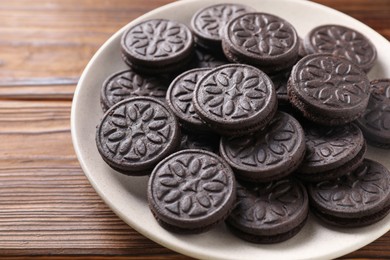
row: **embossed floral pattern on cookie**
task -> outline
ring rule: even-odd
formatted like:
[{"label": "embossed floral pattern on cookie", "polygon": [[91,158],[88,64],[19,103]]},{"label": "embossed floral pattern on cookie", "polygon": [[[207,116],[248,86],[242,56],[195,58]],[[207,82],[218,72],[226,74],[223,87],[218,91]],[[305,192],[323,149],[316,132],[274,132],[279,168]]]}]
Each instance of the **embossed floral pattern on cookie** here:
[{"label": "embossed floral pattern on cookie", "polygon": [[343,212],[354,212],[376,207],[377,207],[379,211],[378,205],[385,205],[390,193],[390,176],[387,170],[385,170],[383,166],[375,162],[366,159],[359,168],[352,172],[333,181],[326,181],[311,185],[309,189],[313,197],[321,207],[330,208],[333,210]]},{"label": "embossed floral pattern on cookie", "polygon": [[169,223],[173,221],[178,225],[188,225],[192,222],[197,223],[194,227],[205,221],[208,222],[207,218],[221,218],[225,217],[235,199],[235,192],[236,186],[233,174],[231,170],[221,158],[212,153],[201,150],[194,149],[192,150],[184,150],[173,154],[157,165],[153,172],[149,181],[148,191],[151,208],[158,216],[161,220]]},{"label": "embossed floral pattern on cookie", "polygon": [[338,56],[342,56],[355,63],[363,67],[364,70],[371,68],[376,58],[376,52],[375,48],[365,36],[355,30],[339,25],[324,25],[314,29],[309,33],[307,41],[309,41],[309,51],[317,53],[330,53]]},{"label": "embossed floral pattern on cookie", "polygon": [[250,8],[243,5],[235,4],[222,4],[218,5],[214,5],[203,9],[196,13],[192,21],[192,26],[194,29],[196,34],[198,34],[202,37],[214,40],[220,40],[222,35],[223,29],[229,20],[240,15],[253,10]]},{"label": "embossed floral pattern on cookie", "polygon": [[359,153],[364,142],[362,133],[356,125],[352,124],[347,124],[342,126],[332,127],[325,127],[311,126],[307,123],[304,127],[306,142],[306,154],[304,162],[300,169],[303,172],[312,171],[317,168],[325,169],[340,166]]},{"label": "embossed floral pattern on cookie", "polygon": [[276,56],[281,55],[287,52],[295,45],[297,40],[295,31],[283,20],[273,15],[262,13],[251,13],[242,16],[236,19],[229,24],[228,35],[233,44],[244,47],[242,48],[247,52],[259,56]]},{"label": "embossed floral pattern on cookie", "polygon": [[123,100],[131,97],[144,96],[149,96],[157,98],[164,101],[166,93],[166,86],[159,80],[155,78],[142,76],[135,72],[131,70],[127,70],[116,73],[108,78],[103,85],[102,94],[102,101],[107,108],[107,109],[113,105]]},{"label": "embossed floral pattern on cookie", "polygon": [[175,139],[179,135],[178,123],[172,113],[162,102],[150,97],[137,97],[124,100],[115,105],[109,110],[105,114],[97,130],[96,140],[99,151],[105,160],[116,169],[130,172],[135,171],[140,171],[151,168],[160,160],[170,153],[179,145],[179,141]]},{"label": "embossed floral pattern on cookie", "polygon": [[240,65],[226,65],[213,70],[213,72],[204,77],[198,85],[197,92],[195,98],[205,111],[220,119],[240,119],[250,117],[262,109],[267,103],[270,98],[271,94],[274,90],[270,87],[269,80],[266,75],[253,67]]},{"label": "embossed floral pattern on cookie", "polygon": [[274,227],[280,225],[288,225],[289,221],[293,222],[295,218],[305,218],[307,211],[307,196],[301,185],[290,179],[285,179],[277,181],[262,184],[252,185],[248,184],[244,186],[238,184],[237,193],[237,204],[227,221],[231,223],[235,226],[242,226],[249,228],[259,229],[264,231],[268,228]]},{"label": "embossed floral pattern on cookie", "polygon": [[187,27],[180,23],[173,21],[161,19],[155,19],[143,22],[135,26],[128,31],[126,33],[123,38],[123,46],[125,46],[127,52],[133,56],[137,57],[144,60],[152,59],[156,60],[169,58],[187,50],[188,46],[192,45],[192,38],[191,33]]}]

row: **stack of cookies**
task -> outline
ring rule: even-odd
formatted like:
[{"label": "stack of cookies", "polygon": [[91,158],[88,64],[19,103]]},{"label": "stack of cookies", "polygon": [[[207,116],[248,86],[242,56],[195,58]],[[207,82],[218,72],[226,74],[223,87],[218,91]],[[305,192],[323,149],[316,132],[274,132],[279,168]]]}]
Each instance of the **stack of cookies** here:
[{"label": "stack of cookies", "polygon": [[313,29],[303,40],[289,22],[272,14],[257,12],[253,8],[239,4],[218,4],[199,10],[192,18],[190,27],[175,21],[156,19],[144,21],[131,27],[123,34],[121,45],[123,61],[130,67],[108,77],[101,89],[101,104],[104,114],[96,133],[97,148],[104,161],[116,171],[132,176],[150,175],[147,191],[150,209],[160,225],[173,232],[194,234],[207,231],[223,221],[234,234],[245,240],[256,243],[274,243],[284,241],[292,237],[302,229],[311,211],[327,224],[343,227],[361,227],[377,222],[386,216],[390,209],[390,173],[383,165],[364,158],[367,148],[366,141],[380,147],[390,147],[390,79],[379,79],[370,82],[366,74],[376,63],[376,50],[372,43],[358,31],[339,25],[324,25]]}]

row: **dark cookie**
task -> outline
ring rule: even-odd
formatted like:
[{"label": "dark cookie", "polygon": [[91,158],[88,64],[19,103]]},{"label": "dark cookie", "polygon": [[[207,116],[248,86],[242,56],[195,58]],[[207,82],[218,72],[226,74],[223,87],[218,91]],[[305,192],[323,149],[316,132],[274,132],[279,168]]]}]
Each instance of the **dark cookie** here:
[{"label": "dark cookie", "polygon": [[193,37],[191,32],[186,25],[173,21],[162,19],[154,19],[142,22],[130,28],[123,34],[121,42],[122,52],[124,56],[124,61],[134,69],[144,73],[167,73],[174,72],[183,68],[192,60],[193,48]]},{"label": "dark cookie", "polygon": [[169,230],[180,233],[198,233],[206,231],[226,218],[234,205],[236,197],[236,183],[232,170],[221,158],[214,154],[203,150],[183,150],[171,155],[159,163],[152,172],[148,185],[148,199],[150,208],[160,225]]},{"label": "dark cookie", "polygon": [[379,147],[386,148],[390,148],[390,79],[379,79],[371,82],[372,89],[370,98],[368,104],[367,108],[361,118],[357,119],[357,123],[363,132],[369,143]]},{"label": "dark cookie", "polygon": [[370,85],[366,74],[355,64],[343,58],[330,55],[331,54],[312,54],[301,59],[293,68],[288,84],[288,93],[290,102],[299,110],[303,113],[303,116],[310,120],[323,125],[336,125],[345,124],[358,118],[365,110],[368,105]]},{"label": "dark cookie", "polygon": [[329,224],[341,227],[360,227],[369,225],[377,222],[386,216],[390,210],[390,173],[383,165],[371,160],[365,159],[359,168],[347,175],[332,181],[326,181],[314,184],[308,186],[308,192],[313,211],[322,220]]},{"label": "dark cookie", "polygon": [[231,166],[234,170],[237,177],[248,181],[257,182],[265,182],[280,179],[288,175],[298,168],[305,155],[305,138],[303,130],[298,121],[288,114],[281,112],[277,112],[275,116],[267,126],[263,129],[254,133],[238,137],[221,137],[220,154]]},{"label": "dark cookie", "polygon": [[222,65],[228,64],[230,62],[222,55],[218,55],[210,51],[206,51],[196,47],[195,52],[194,59],[192,63],[192,67],[197,68],[215,68]]},{"label": "dark cookie", "polygon": [[123,100],[131,97],[144,96],[149,96],[154,97],[160,100],[165,101],[167,86],[163,81],[156,78],[148,77],[139,74],[131,70],[127,70],[125,71],[117,72],[107,78],[103,84],[101,91],[101,103],[103,111],[105,111],[115,104]]},{"label": "dark cookie", "polygon": [[205,134],[199,133],[192,133],[184,130],[184,129],[182,130],[181,141],[180,150],[191,149],[199,149],[208,151],[212,152],[216,154],[219,154],[219,150],[220,136],[209,133]]},{"label": "dark cookie", "polygon": [[271,120],[276,111],[277,105],[277,101],[275,91],[272,82],[266,74],[254,67],[242,64],[230,64],[213,69],[200,79],[194,90],[193,102],[196,113],[215,131],[223,135],[243,135],[262,128]]},{"label": "dark cookie", "polygon": [[308,124],[303,124],[306,140],[306,155],[304,160],[296,174],[300,178],[307,181],[315,182],[332,179],[335,179],[357,168],[365,157],[366,147],[362,132],[356,125],[352,124],[334,127],[327,127]]},{"label": "dark cookie", "polygon": [[191,22],[191,26],[193,31],[195,35],[195,40],[197,44],[206,49],[215,50],[222,52],[221,47],[221,40],[224,26],[233,18],[248,12],[253,12],[254,9],[244,5],[238,4],[228,4],[219,4],[206,7],[196,12],[192,18]]},{"label": "dark cookie", "polygon": [[223,51],[228,59],[233,62],[244,63],[255,66],[267,73],[272,74],[291,67],[298,60],[299,39],[294,27],[286,21],[276,16],[265,13],[247,13],[231,20],[226,26],[224,36],[222,40]]},{"label": "dark cookie", "polygon": [[268,244],[282,242],[294,236],[301,230],[305,223],[308,216],[309,206],[306,190],[302,184],[293,179],[284,179],[278,181],[254,185],[256,184],[237,185],[237,202],[235,207],[226,222],[228,227],[239,237],[250,242],[257,243],[264,243]]},{"label": "dark cookie", "polygon": [[128,175],[147,175],[159,161],[177,149],[180,143],[180,131],[178,122],[172,112],[168,109],[164,103],[154,98],[148,97],[137,97],[124,100],[111,107],[104,115],[102,120],[97,128],[96,137],[97,148],[104,161],[115,170]]},{"label": "dark cookie", "polygon": [[176,77],[175,79],[170,85],[167,91],[166,98],[167,103],[182,124],[184,128],[186,128],[190,131],[210,132],[210,130],[201,119],[197,114],[194,109],[192,102],[194,90],[196,85],[201,77],[211,70],[210,69],[204,68],[200,68],[191,70],[185,72]]},{"label": "dark cookie", "polygon": [[375,63],[377,56],[375,47],[370,40],[360,33],[350,28],[339,25],[322,25],[311,30],[304,40],[304,47],[308,54],[317,53],[327,53],[338,56],[342,56],[360,66],[363,70],[367,72],[372,68]]}]

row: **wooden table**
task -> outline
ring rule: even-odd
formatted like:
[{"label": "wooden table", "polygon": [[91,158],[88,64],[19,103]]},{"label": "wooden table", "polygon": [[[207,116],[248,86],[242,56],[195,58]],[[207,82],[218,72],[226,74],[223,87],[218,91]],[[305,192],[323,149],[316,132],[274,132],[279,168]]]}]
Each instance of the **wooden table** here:
[{"label": "wooden table", "polygon": [[[92,256],[88,259],[188,259],[153,242],[139,234],[123,222],[105,205],[86,179],[79,165],[72,147],[70,132],[70,112],[72,96],[79,77],[87,63],[95,52],[113,33],[133,19],[150,10],[168,3],[173,0],[113,0],[107,1],[77,0],[3,0],[0,3],[0,256],[21,258],[33,255],[43,259],[58,259],[67,255]],[[369,25],[390,40],[390,0],[315,0],[351,15]],[[369,245],[346,256],[346,258],[390,258],[390,231],[388,233]]]}]

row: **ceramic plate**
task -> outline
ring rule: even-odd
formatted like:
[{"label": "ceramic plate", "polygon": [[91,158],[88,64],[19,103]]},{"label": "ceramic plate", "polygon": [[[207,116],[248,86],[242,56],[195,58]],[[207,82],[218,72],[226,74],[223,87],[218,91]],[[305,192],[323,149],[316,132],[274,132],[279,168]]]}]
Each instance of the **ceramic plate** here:
[{"label": "ceramic plate", "polygon": [[[327,226],[311,215],[308,222],[299,234],[286,242],[272,245],[258,245],[245,242],[231,235],[223,224],[206,233],[198,235],[179,235],[167,232],[158,225],[148,208],[146,195],[147,177],[127,177],[114,171],[104,163],[99,154],[95,145],[95,128],[102,116],[99,100],[100,88],[106,77],[113,73],[126,68],[120,57],[120,38],[126,28],[145,19],[156,18],[164,18],[177,20],[188,24],[195,11],[202,7],[221,2],[234,2],[227,0],[187,0],[173,3],[154,10],[131,22],[112,36],[97,52],[87,66],[81,77],[74,96],[71,115],[71,128],[74,147],[80,163],[90,182],[97,192],[116,214],[137,231],[154,241],[177,252],[197,258],[210,259],[323,259],[334,258],[351,252],[373,241],[390,230],[390,215],[377,224],[368,227],[355,229],[340,229]],[[294,25],[300,36],[304,36],[310,29],[321,24],[334,23],[352,27],[366,35],[376,46],[378,53],[378,59],[377,63],[369,75],[371,79],[379,77],[390,77],[390,43],[376,32],[360,22],[346,15],[334,10],[308,1],[290,0],[235,0],[253,7],[260,11],[275,14],[284,18]],[[390,169],[390,155],[388,151],[377,149],[370,147],[367,156],[380,162]]]}]

